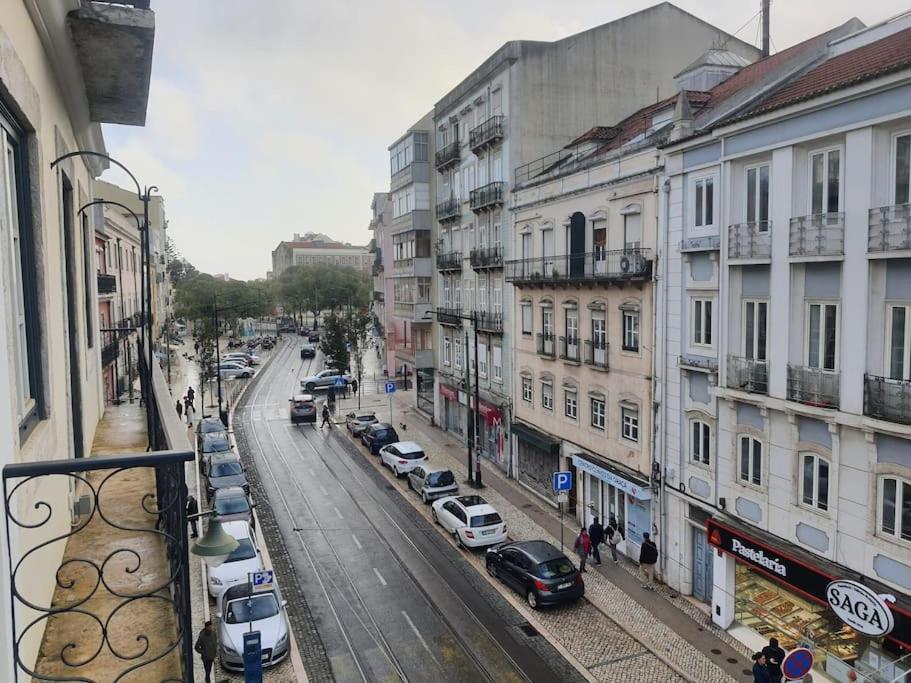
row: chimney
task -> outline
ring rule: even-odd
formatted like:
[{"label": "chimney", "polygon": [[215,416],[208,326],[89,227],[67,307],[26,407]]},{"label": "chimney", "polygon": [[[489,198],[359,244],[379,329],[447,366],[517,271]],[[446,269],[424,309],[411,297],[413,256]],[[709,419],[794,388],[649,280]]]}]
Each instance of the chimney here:
[{"label": "chimney", "polygon": [[693,129],[693,122],[694,118],[689,104],[687,91],[683,90],[678,93],[673,118],[673,128],[670,135],[670,140],[672,141],[681,139],[691,134]]},{"label": "chimney", "polygon": [[769,56],[770,52],[770,19],[769,15],[770,11],[770,0],[762,0],[761,10],[762,30],[762,40],[761,57],[764,58]]}]

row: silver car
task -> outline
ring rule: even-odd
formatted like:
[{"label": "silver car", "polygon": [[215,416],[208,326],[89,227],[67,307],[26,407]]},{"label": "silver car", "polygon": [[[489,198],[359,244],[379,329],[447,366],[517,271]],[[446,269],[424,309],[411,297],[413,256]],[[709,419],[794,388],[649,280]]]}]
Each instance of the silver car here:
[{"label": "silver car", "polygon": [[263,668],[279,663],[289,654],[289,626],[286,613],[286,602],[282,599],[277,587],[267,591],[251,593],[249,585],[245,582],[227,589],[217,599],[218,636],[220,664],[225,670],[242,672],[244,668],[243,659],[243,635],[251,629],[260,632],[262,654],[262,664]]},{"label": "silver car", "polygon": [[216,518],[219,522],[238,521],[245,521],[255,528],[255,523],[252,510],[254,506],[250,502],[242,486],[229,486],[215,491],[212,503]]},{"label": "silver car", "polygon": [[425,504],[440,497],[457,495],[459,487],[452,472],[447,469],[434,469],[425,465],[416,467],[409,472],[407,478],[408,486],[419,494]]}]

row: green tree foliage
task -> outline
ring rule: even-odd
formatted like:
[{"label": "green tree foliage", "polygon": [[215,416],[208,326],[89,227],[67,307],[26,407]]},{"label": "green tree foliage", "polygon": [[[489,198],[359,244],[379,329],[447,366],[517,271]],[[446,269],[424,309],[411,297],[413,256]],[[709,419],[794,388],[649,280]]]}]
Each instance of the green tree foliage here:
[{"label": "green tree foliage", "polygon": [[347,348],[348,336],[348,320],[344,314],[333,311],[324,316],[322,331],[320,337],[320,347],[325,354],[333,359],[338,367],[345,368],[349,367],[349,352]]},{"label": "green tree foliage", "polygon": [[168,257],[167,274],[172,284],[176,285],[183,280],[194,276],[198,274],[197,269],[188,261],[183,257],[173,240],[169,236],[166,239],[166,252]]},{"label": "green tree foliage", "polygon": [[353,268],[320,264],[307,266],[295,266],[288,269],[279,278],[276,297],[285,309],[286,314],[299,316],[306,312],[311,312],[316,316],[325,311],[335,311],[343,307],[361,308],[369,305],[372,287],[370,280],[366,274]]}]

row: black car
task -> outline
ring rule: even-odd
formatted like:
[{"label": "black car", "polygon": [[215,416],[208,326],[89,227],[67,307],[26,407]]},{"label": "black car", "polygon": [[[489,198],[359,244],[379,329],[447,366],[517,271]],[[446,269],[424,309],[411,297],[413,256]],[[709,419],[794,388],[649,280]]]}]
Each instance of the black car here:
[{"label": "black car", "polygon": [[382,447],[392,443],[397,443],[399,439],[398,435],[392,425],[388,423],[379,422],[371,425],[361,433],[361,439],[372,455],[377,455]]},{"label": "black car", "polygon": [[308,333],[307,337],[309,342],[314,343],[318,343],[320,338],[319,333],[315,331],[312,331]]},{"label": "black car", "polygon": [[536,540],[504,544],[490,549],[486,552],[486,565],[488,573],[498,578],[524,595],[530,607],[536,610],[539,606],[578,601],[584,594],[584,583],[580,573],[569,559],[555,547],[546,541]]},{"label": "black car", "polygon": [[304,342],[300,352],[301,359],[310,358],[315,358],[317,350],[315,345],[309,342]]},{"label": "black car", "polygon": [[249,494],[249,487],[244,470],[238,456],[234,453],[225,453],[213,456],[208,460],[206,467],[206,487],[207,497],[209,501],[218,489],[234,486],[240,486],[245,493]]},{"label": "black car", "polygon": [[218,417],[204,416],[197,424],[196,432],[197,434],[197,449],[202,453],[203,445],[204,435],[213,433],[226,432],[226,428],[223,422]]}]

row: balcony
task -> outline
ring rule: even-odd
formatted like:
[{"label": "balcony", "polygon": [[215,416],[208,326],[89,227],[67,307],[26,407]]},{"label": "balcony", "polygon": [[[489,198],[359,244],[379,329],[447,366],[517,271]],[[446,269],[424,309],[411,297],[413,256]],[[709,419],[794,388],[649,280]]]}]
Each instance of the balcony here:
[{"label": "balcony", "polygon": [[417,256],[412,258],[398,259],[393,262],[393,273],[394,277],[431,277],[433,274],[433,260],[428,256]]},{"label": "balcony", "polygon": [[581,355],[580,346],[578,337],[568,337],[562,336],[559,338],[560,348],[560,360],[579,364]]},{"label": "balcony", "polygon": [[538,286],[580,283],[609,283],[641,282],[651,278],[650,249],[624,249],[619,250],[514,260],[506,262],[506,280],[518,286]]},{"label": "balcony", "polygon": [[114,362],[119,356],[119,345],[118,340],[111,340],[102,347],[101,355],[102,363],[102,367],[106,367]]},{"label": "balcony", "polygon": [[97,277],[98,295],[116,294],[117,290],[117,280],[116,276],[98,272]]},{"label": "balcony", "polygon": [[371,268],[371,274],[374,276],[378,276],[382,274],[384,270],[384,266],[382,261],[374,261]]},{"label": "balcony", "polygon": [[481,150],[492,146],[501,141],[504,136],[504,125],[505,117],[502,115],[496,115],[491,117],[479,125],[471,129],[469,133],[469,146],[476,154]]},{"label": "balcony", "polygon": [[816,368],[788,365],[787,372],[787,394],[788,400],[799,402],[810,406],[833,409],[837,409],[839,405],[840,373]]},{"label": "balcony", "polygon": [[501,181],[495,181],[476,189],[470,191],[470,209],[476,213],[488,210],[501,206],[504,201],[505,183]]},{"label": "balcony", "polygon": [[702,357],[696,357],[680,355],[678,358],[678,366],[685,369],[694,369],[717,373],[718,369],[718,362],[716,358]]},{"label": "balcony", "polygon": [[911,425],[911,381],[905,380],[895,380],[879,376],[865,375],[864,414],[873,418],[907,425]]},{"label": "balcony", "polygon": [[754,221],[730,225],[728,229],[728,260],[740,262],[769,262],[771,258],[771,221]]},{"label": "balcony", "polygon": [[681,253],[687,253],[711,251],[716,251],[720,250],[720,235],[706,235],[708,236],[690,237],[681,241],[679,249]]},{"label": "balcony", "polygon": [[407,302],[399,301],[394,301],[394,316],[405,319],[415,323],[426,323],[432,321],[432,304],[428,301]]},{"label": "balcony", "polygon": [[828,258],[840,258],[844,255],[845,218],[843,213],[824,213],[792,218],[790,222],[789,256],[798,260],[824,260]]},{"label": "balcony", "polygon": [[441,223],[445,223],[454,221],[458,221],[461,217],[461,199],[454,197],[437,203],[435,212],[437,221]]},{"label": "balcony", "polygon": [[869,213],[868,236],[868,253],[873,256],[885,257],[890,256],[898,256],[907,257],[911,251],[911,204],[901,204],[871,209]]},{"label": "balcony", "polygon": [[470,253],[470,262],[473,269],[478,270],[492,268],[503,268],[503,255],[502,246],[497,245],[492,247],[485,247],[472,249]]},{"label": "balcony", "polygon": [[768,394],[768,367],[766,362],[729,355],[727,365],[727,386],[730,388],[751,393]]},{"label": "balcony", "polygon": [[436,265],[438,270],[442,272],[451,271],[462,271],[462,265],[463,257],[461,252],[446,252],[444,253],[437,253],[436,258]]},{"label": "balcony", "polygon": [[556,341],[553,334],[537,333],[537,354],[541,356],[553,359],[555,356]]},{"label": "balcony", "polygon": [[503,318],[502,313],[498,312],[480,311],[475,311],[475,320],[478,331],[491,333],[502,334],[503,330]]},{"label": "balcony", "polygon": [[460,161],[460,145],[458,140],[445,146],[435,153],[435,166],[438,171],[442,171],[456,164]]},{"label": "balcony", "polygon": [[609,369],[608,357],[609,345],[606,341],[587,340],[585,343],[585,364],[599,370],[605,370]]},{"label": "balcony", "polygon": [[394,353],[397,360],[400,360],[411,365],[416,368],[426,368],[434,366],[434,357],[432,349],[415,349],[411,344],[397,349]]},{"label": "balcony", "polygon": [[381,303],[385,301],[385,295],[384,291],[373,290],[373,301],[377,302],[381,302]]},{"label": "balcony", "polygon": [[461,326],[462,322],[462,315],[461,308],[445,307],[437,308],[437,319],[440,324],[452,326]]}]

